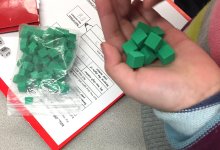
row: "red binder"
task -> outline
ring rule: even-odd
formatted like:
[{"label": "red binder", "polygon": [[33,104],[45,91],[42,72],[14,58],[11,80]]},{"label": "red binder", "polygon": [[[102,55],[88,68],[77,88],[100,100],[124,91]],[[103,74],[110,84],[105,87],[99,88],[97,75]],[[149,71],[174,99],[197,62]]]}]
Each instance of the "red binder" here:
[{"label": "red binder", "polygon": [[17,31],[20,24],[27,24],[38,25],[39,23],[39,13],[36,0],[1,0],[0,5],[0,33],[3,33]]}]

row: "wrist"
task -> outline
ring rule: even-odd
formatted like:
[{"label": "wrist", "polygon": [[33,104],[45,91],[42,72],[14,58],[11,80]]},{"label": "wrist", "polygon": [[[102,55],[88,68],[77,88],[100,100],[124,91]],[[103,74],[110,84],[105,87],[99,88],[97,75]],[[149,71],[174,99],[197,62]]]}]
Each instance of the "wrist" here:
[{"label": "wrist", "polygon": [[182,108],[177,108],[176,111],[187,110],[185,109],[195,108],[206,105],[210,104],[209,103],[217,101],[220,102],[220,81],[216,83],[216,84],[208,86],[208,83],[207,86],[204,90],[201,91],[199,87],[198,88],[197,87],[198,91],[197,90],[193,91],[196,93],[192,94],[192,93],[188,95],[187,99],[185,101],[185,107],[183,104]]},{"label": "wrist", "polygon": [[183,110],[180,112],[189,112],[203,109],[211,107],[220,103],[220,92],[219,92],[214,95],[195,105],[189,108]]}]

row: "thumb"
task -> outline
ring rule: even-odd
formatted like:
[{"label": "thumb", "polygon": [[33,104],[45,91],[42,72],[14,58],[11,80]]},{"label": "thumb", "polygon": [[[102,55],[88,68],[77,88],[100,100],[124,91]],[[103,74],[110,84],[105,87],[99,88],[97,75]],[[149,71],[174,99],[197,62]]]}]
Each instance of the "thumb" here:
[{"label": "thumb", "polygon": [[106,42],[102,43],[101,45],[104,56],[105,64],[105,68],[108,74],[109,73],[110,73],[112,68],[116,68],[114,67],[116,66],[122,62],[122,56],[119,50]]},{"label": "thumb", "polygon": [[105,64],[105,69],[108,74],[117,84],[123,91],[127,93],[131,93],[131,87],[135,87],[135,74],[133,70],[124,62],[123,61],[123,56],[118,49],[105,42],[101,46],[104,54]]}]

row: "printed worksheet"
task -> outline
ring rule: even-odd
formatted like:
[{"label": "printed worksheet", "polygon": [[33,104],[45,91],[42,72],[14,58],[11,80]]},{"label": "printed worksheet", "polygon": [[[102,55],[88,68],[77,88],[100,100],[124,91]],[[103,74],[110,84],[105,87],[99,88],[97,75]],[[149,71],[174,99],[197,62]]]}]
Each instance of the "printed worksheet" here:
[{"label": "printed worksheet", "polygon": [[[60,27],[69,29],[77,33],[77,55],[75,63],[70,71],[70,75],[74,80],[75,87],[78,93],[80,101],[80,110],[76,113],[71,113],[64,115],[56,115],[56,113],[50,112],[52,114],[45,116],[33,114],[32,118],[25,118],[35,129],[39,134],[51,148],[57,149],[63,146],[81,131],[118,100],[123,94],[121,90],[106,73],[104,70],[104,57],[100,45],[104,40],[104,38],[94,0],[42,0],[40,6],[41,26],[54,27]],[[19,47],[18,42],[19,40],[18,33],[10,33],[8,34],[0,35],[3,44],[0,44],[0,48],[5,47],[9,48],[11,51],[11,55],[5,58],[0,56],[0,78],[6,83],[9,88],[11,85],[16,64],[17,54]],[[158,5],[155,9],[163,16],[168,18],[173,25],[180,29],[189,21],[185,18],[171,5],[167,1],[162,5]],[[173,14],[178,14],[174,18]],[[168,7],[170,9],[163,10]],[[47,111],[45,107],[45,111]]]}]

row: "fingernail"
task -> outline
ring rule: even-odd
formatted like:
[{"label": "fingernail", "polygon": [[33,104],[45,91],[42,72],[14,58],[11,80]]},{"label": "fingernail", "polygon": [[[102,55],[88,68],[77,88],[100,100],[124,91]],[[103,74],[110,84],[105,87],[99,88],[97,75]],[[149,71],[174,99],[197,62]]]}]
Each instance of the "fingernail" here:
[{"label": "fingernail", "polygon": [[101,42],[101,48],[104,56],[104,60],[106,63],[106,50],[105,52],[106,46],[105,47],[106,43],[107,42],[103,42],[102,44]]},{"label": "fingernail", "polygon": [[105,42],[103,42],[102,44],[101,42],[101,48],[103,52],[104,50],[104,46]]}]

